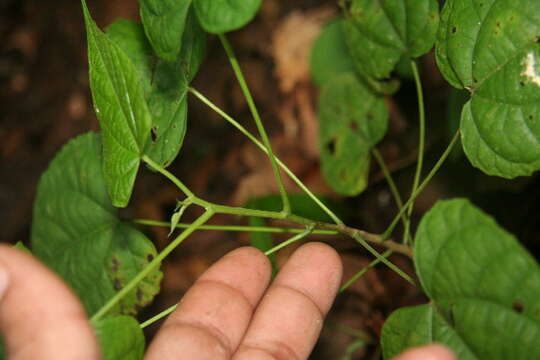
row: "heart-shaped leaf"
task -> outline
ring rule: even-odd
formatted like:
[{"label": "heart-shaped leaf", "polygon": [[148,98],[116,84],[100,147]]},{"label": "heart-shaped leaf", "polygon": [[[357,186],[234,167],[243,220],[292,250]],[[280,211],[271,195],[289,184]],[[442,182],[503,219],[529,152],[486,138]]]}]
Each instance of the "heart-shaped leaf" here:
[{"label": "heart-shaped leaf", "polygon": [[179,55],[182,44],[182,39],[186,23],[187,17],[191,4],[191,0],[139,0],[140,8],[140,14],[146,34],[156,54],[161,58],[170,62],[176,61]]},{"label": "heart-shaped leaf", "polygon": [[102,350],[102,355],[104,360],[139,360],[143,358],[145,345],[145,340],[143,332],[137,320],[129,316],[116,316],[103,319],[94,324],[94,329]]},{"label": "heart-shaped leaf", "polygon": [[354,74],[349,72],[337,75],[321,89],[319,105],[320,139],[321,163],[324,177],[334,190],[342,194],[352,196],[359,194],[366,188],[370,161],[370,150],[386,134],[388,118],[388,111],[383,97],[375,94],[368,89],[358,80]]},{"label": "heart-shaped leaf", "polygon": [[354,64],[348,50],[343,29],[344,19],[340,17],[334,19],[324,26],[319,36],[315,42],[311,53],[310,64],[312,78],[318,86],[322,86],[333,78],[338,74],[345,72],[355,72]]},{"label": "heart-shaped leaf", "polygon": [[419,57],[431,49],[434,43],[439,22],[438,5],[437,0],[417,0],[413,1],[393,0],[384,1],[370,0],[352,0],[350,6],[346,11],[345,33],[350,52],[354,60],[359,73],[374,77],[378,79],[388,78],[402,56],[406,55],[410,58]]},{"label": "heart-shaped leaf", "polygon": [[251,21],[258,11],[262,3],[262,0],[193,0],[198,18],[203,28],[210,33],[219,34],[238,29]]},{"label": "heart-shaped leaf", "polygon": [[187,16],[187,25],[183,35],[183,46],[177,61],[171,62],[156,59],[151,47],[146,38],[141,24],[128,20],[118,20],[107,28],[107,35],[121,47],[130,58],[139,72],[147,104],[152,116],[151,140],[147,142],[144,151],[152,160],[164,167],[168,166],[176,157],[182,145],[186,131],[187,121],[187,86],[196,74],[203,59],[205,48],[205,35],[191,10]]},{"label": "heart-shaped leaf", "polygon": [[[34,254],[55,271],[70,285],[79,296],[89,315],[94,314],[99,309],[150,262],[156,255],[156,251],[152,243],[141,233],[117,217],[117,211],[111,204],[107,191],[102,169],[101,143],[99,134],[89,133],[71,140],[56,156],[40,180],[34,205],[32,228],[32,250]],[[160,270],[155,270],[148,276],[112,310],[111,314],[134,314],[142,307],[148,304],[159,290],[159,283],[162,277]]]},{"label": "heart-shaped leaf", "polygon": [[537,340],[540,335],[540,268],[536,262],[521,246],[512,235],[500,228],[493,219],[463,199],[438,202],[422,219],[415,239],[414,256],[417,272],[424,290],[432,300],[432,304],[414,308],[400,309],[389,318],[383,329],[383,343],[385,355],[388,359],[407,347],[437,341],[445,343],[457,353],[460,359],[528,359],[540,357],[540,344]]},{"label": "heart-shaped leaf", "polygon": [[530,174],[540,168],[540,93],[540,2],[529,0],[491,0],[472,3],[468,0],[450,0],[445,3],[441,17],[441,24],[437,41],[437,62],[444,76],[453,86],[469,90],[472,99],[463,107],[460,127],[464,150],[471,163],[487,174],[510,178]]},{"label": "heart-shaped leaf", "polygon": [[130,59],[119,46],[108,38],[96,25],[92,19],[86,6],[85,0],[82,0],[83,9],[87,33],[90,82],[95,111],[99,120],[103,135],[103,164],[104,174],[111,199],[114,205],[118,207],[126,206],[130,198],[143,151],[149,136],[152,121],[146,103],[138,72]]}]

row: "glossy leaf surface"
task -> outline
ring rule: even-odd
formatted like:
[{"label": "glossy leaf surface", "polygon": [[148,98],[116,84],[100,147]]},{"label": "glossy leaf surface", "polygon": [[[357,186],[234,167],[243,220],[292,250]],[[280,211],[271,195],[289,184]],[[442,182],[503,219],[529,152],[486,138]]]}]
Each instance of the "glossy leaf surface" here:
[{"label": "glossy leaf surface", "polygon": [[351,73],[345,73],[337,76],[323,87],[321,91],[319,104],[320,144],[322,170],[325,178],[335,191],[344,195],[353,196],[358,194],[366,188],[370,161],[370,150],[386,134],[388,118],[388,111],[383,97],[374,94],[368,89]]},{"label": "glossy leaf surface", "polygon": [[[152,243],[140,232],[127,223],[118,219],[116,209],[112,206],[108,195],[102,169],[101,143],[100,136],[94,133],[88,133],[72,140],[62,148],[40,179],[33,211],[32,234],[32,252],[63,278],[79,296],[89,315],[93,314],[156,256],[156,251]],[[135,314],[139,309],[148,304],[159,290],[161,272],[157,269],[145,279],[114,308],[110,314]]]},{"label": "glossy leaf surface", "polygon": [[108,38],[94,23],[83,0],[83,9],[87,33],[90,82],[95,111],[99,120],[103,135],[103,164],[104,174],[111,199],[114,205],[122,208],[128,204],[131,194],[143,151],[150,133],[151,124],[152,120],[145,99],[138,72],[130,59],[119,46]]},{"label": "glossy leaf surface", "polygon": [[471,163],[487,174],[510,178],[518,176],[529,175],[540,168],[540,82],[540,46],[538,42],[540,35],[540,2],[531,0],[491,0],[471,3],[467,0],[452,0],[446,2],[441,15],[441,25],[437,41],[437,62],[445,78],[455,87],[467,89],[471,94],[471,99],[464,107],[460,126],[464,150]]},{"label": "glossy leaf surface", "polygon": [[380,79],[388,78],[403,55],[413,58],[421,56],[431,49],[435,41],[439,20],[437,0],[417,0],[413,1],[393,0],[384,1],[366,0],[352,0],[350,6],[346,11],[345,33],[350,52],[360,73]]},{"label": "glossy leaf surface", "polygon": [[186,23],[187,17],[191,4],[191,0],[139,0],[140,8],[140,14],[146,34],[156,54],[161,58],[172,63],[177,60],[182,46],[182,39]]},{"label": "glossy leaf surface", "polygon": [[241,28],[254,18],[262,3],[262,0],[193,0],[198,18],[202,26],[207,32],[217,34],[223,33]]},{"label": "glossy leaf surface", "polygon": [[540,334],[540,268],[536,262],[521,246],[512,235],[500,228],[493,219],[463,199],[438,202],[422,219],[415,239],[414,256],[417,272],[424,290],[432,300],[431,304],[418,307],[400,309],[389,318],[383,329],[383,344],[385,357],[389,358],[407,347],[437,341],[450,345],[461,359],[525,359],[540,357],[540,343],[536,340]]},{"label": "glossy leaf surface", "polygon": [[121,47],[131,59],[138,71],[144,91],[145,98],[152,116],[151,136],[145,147],[144,151],[150,158],[164,167],[168,166],[178,154],[183,142],[187,125],[187,86],[196,74],[203,59],[205,48],[205,35],[191,10],[187,18],[187,26],[183,35],[183,46],[178,60],[174,62],[163,61],[156,58],[140,24],[136,22],[122,19],[115,22],[107,30],[107,35]]},{"label": "glossy leaf surface", "polygon": [[95,332],[101,347],[103,360],[139,360],[143,358],[145,345],[145,340],[143,332],[139,324],[135,318],[128,316],[118,316],[114,317],[109,317],[101,320],[94,325]]}]

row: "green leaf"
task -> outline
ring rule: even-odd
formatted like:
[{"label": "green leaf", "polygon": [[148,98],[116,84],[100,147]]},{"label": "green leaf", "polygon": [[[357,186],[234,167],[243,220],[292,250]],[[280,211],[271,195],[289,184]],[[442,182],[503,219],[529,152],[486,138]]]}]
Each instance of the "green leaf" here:
[{"label": "green leaf", "polygon": [[262,0],[193,0],[195,9],[199,20],[202,26],[207,32],[217,34],[223,33],[241,28],[254,18],[262,3]]},{"label": "green leaf", "polygon": [[381,335],[381,343],[384,359],[391,359],[410,347],[419,346],[437,342],[445,344],[453,350],[460,360],[479,359],[470,350],[464,341],[448,323],[443,316],[438,313],[435,305],[431,304],[402,308],[395,311],[391,315],[386,321],[383,327]]},{"label": "green leaf", "polygon": [[419,57],[431,49],[435,41],[439,20],[437,0],[417,0],[413,1],[393,0],[384,1],[366,0],[352,0],[350,7],[346,11],[345,32],[350,51],[359,72],[379,79],[388,78],[402,56],[406,55],[411,58]]},{"label": "green leaf", "polygon": [[437,41],[437,62],[444,76],[453,86],[468,89],[472,97],[463,110],[460,126],[464,150],[471,163],[487,174],[510,178],[531,174],[540,168],[540,63],[540,2],[528,0],[489,0],[476,3],[472,6],[469,0],[454,0],[446,2]]},{"label": "green leaf", "polygon": [[[32,249],[35,255],[56,272],[68,283],[79,296],[89,315],[97,311],[156,256],[156,251],[152,243],[141,233],[128,224],[118,218],[116,209],[111,205],[102,170],[101,143],[100,136],[94,133],[89,133],[71,140],[56,156],[40,179],[33,211],[32,234]],[[159,283],[162,277],[160,270],[155,270],[148,276],[112,310],[109,314],[134,314],[142,307],[148,304],[159,290]]]},{"label": "green leaf", "polygon": [[106,28],[105,32],[108,38],[118,45],[130,59],[138,72],[145,95],[150,91],[152,75],[154,71],[155,55],[140,23],[131,20],[120,18],[115,21]]},{"label": "green leaf", "polygon": [[540,335],[540,327],[538,322],[520,314],[514,310],[489,302],[476,299],[461,299],[451,302],[446,301],[437,306],[428,304],[416,307],[411,307],[399,309],[390,316],[385,323],[382,332],[382,342],[384,359],[390,359],[410,347],[424,345],[435,342],[442,343],[451,348],[459,360],[508,359],[536,359],[540,354],[540,345],[537,340]]},{"label": "green leaf", "polygon": [[536,262],[511,235],[498,226],[495,221],[464,199],[454,199],[437,203],[423,218],[419,226],[414,245],[414,258],[417,272],[424,290],[432,300],[431,304],[413,308],[400,309],[389,318],[383,329],[383,345],[385,357],[389,358],[407,347],[436,341],[445,343],[453,349],[460,359],[528,359],[540,357],[540,344],[537,340],[540,335],[540,269]]},{"label": "green leaf", "polygon": [[203,62],[206,50],[206,35],[198,20],[193,7],[192,6],[187,18],[186,28],[183,35],[182,41],[183,45],[179,59],[183,74],[189,84],[193,80]]},{"label": "green leaf", "polygon": [[353,197],[366,189],[369,170],[371,148],[386,134],[388,118],[388,111],[383,97],[374,94],[356,79],[355,75],[351,73],[345,73],[337,76],[323,87],[321,91],[319,104],[320,144],[322,172],[326,180],[336,192]]},{"label": "green leaf", "polygon": [[101,347],[103,360],[139,360],[143,358],[145,345],[145,340],[143,332],[137,320],[132,317],[126,316],[117,316],[103,319],[94,324],[95,332]]},{"label": "green leaf", "polygon": [[[321,87],[339,74],[349,72],[355,72],[358,70],[349,51],[346,40],[344,28],[346,22],[341,16],[329,22],[322,30],[321,33],[315,42],[311,55],[310,61],[311,73],[316,84]],[[375,92],[385,94],[391,94],[398,90],[400,84],[398,80],[393,79],[389,81],[379,81],[366,73],[358,72],[359,80]]]},{"label": "green leaf", "polygon": [[191,0],[139,0],[140,8],[140,15],[147,36],[156,54],[161,58],[170,62],[174,62],[179,56],[182,45],[182,39],[186,23],[188,12],[191,5]]},{"label": "green leaf", "polygon": [[313,79],[318,86],[322,86],[340,73],[355,71],[354,64],[348,50],[343,29],[343,25],[344,21],[342,17],[339,17],[326,24],[315,42],[311,53],[310,64],[311,72]]},{"label": "green leaf", "polygon": [[107,35],[121,47],[128,55],[138,70],[144,90],[145,98],[152,116],[151,140],[147,142],[144,151],[150,158],[162,166],[167,167],[177,156],[183,143],[187,125],[187,87],[197,72],[204,56],[206,39],[204,33],[198,24],[194,14],[191,10],[187,18],[187,25],[183,35],[183,46],[178,60],[174,62],[168,62],[154,58],[152,49],[145,36],[141,24],[127,20],[118,20],[107,28]]},{"label": "green leaf", "polygon": [[418,228],[414,250],[417,272],[423,288],[430,297],[436,300],[462,298],[476,298],[492,301],[511,308],[518,302],[524,306],[523,314],[540,320],[540,268],[536,262],[516,240],[513,235],[508,233],[498,226],[494,220],[462,198],[448,201],[440,201],[424,216]]},{"label": "green leaf", "polygon": [[94,104],[95,111],[99,120],[103,135],[103,164],[104,174],[111,199],[114,205],[118,207],[125,207],[129,201],[145,144],[150,134],[151,122],[151,117],[147,107],[138,73],[132,62],[122,49],[112,41],[96,26],[89,13],[84,0],[82,0],[84,16],[87,30],[90,83]]}]

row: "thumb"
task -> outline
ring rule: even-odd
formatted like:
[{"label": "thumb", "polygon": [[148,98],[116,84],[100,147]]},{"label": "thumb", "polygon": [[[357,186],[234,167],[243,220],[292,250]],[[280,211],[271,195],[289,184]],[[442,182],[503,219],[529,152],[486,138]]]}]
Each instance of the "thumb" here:
[{"label": "thumb", "polygon": [[99,351],[96,340],[83,308],[75,296],[55,274],[31,256],[23,252],[8,246],[0,245],[0,331],[4,338],[9,359],[16,360],[37,359],[52,360],[100,359]]}]

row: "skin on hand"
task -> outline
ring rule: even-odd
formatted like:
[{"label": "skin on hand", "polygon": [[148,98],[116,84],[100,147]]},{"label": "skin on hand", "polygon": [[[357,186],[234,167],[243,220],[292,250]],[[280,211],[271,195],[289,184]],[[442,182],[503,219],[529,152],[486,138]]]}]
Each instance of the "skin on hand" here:
[{"label": "skin on hand", "polygon": [[4,337],[9,360],[58,359],[56,360],[100,359],[97,343],[92,329],[82,306],[76,297],[58,277],[30,255],[6,245],[0,245],[0,292],[2,296],[0,302],[0,331]]},{"label": "skin on hand", "polygon": [[[317,340],[325,317],[336,295],[342,277],[342,265],[338,254],[329,246],[319,243],[310,243],[298,248],[269,287],[271,267],[267,258],[257,249],[246,247],[231,252],[207,270],[182,299],[177,309],[167,319],[149,348],[145,360],[164,360],[181,358],[199,360],[209,359],[294,360],[307,359]],[[8,354],[10,360],[79,360],[100,359],[98,344],[82,306],[76,297],[58,277],[30,255],[8,246],[0,246],[0,331],[4,337]],[[394,360],[455,360],[454,356],[441,346],[435,345],[407,351]]]},{"label": "skin on hand", "polygon": [[334,299],[341,281],[342,267],[339,255],[329,246],[319,243],[309,243],[297,250],[282,269],[270,287],[266,289],[270,280],[271,268],[269,261],[261,252],[253,248],[240,248],[230,253],[211,267],[186,294],[175,312],[168,318],[148,351],[147,359],[176,359],[180,353],[187,359],[306,359],[314,346],[322,326],[322,322]]},{"label": "skin on hand", "polygon": [[411,348],[404,352],[393,360],[458,360],[455,356],[449,349],[442,345],[436,344]]}]

